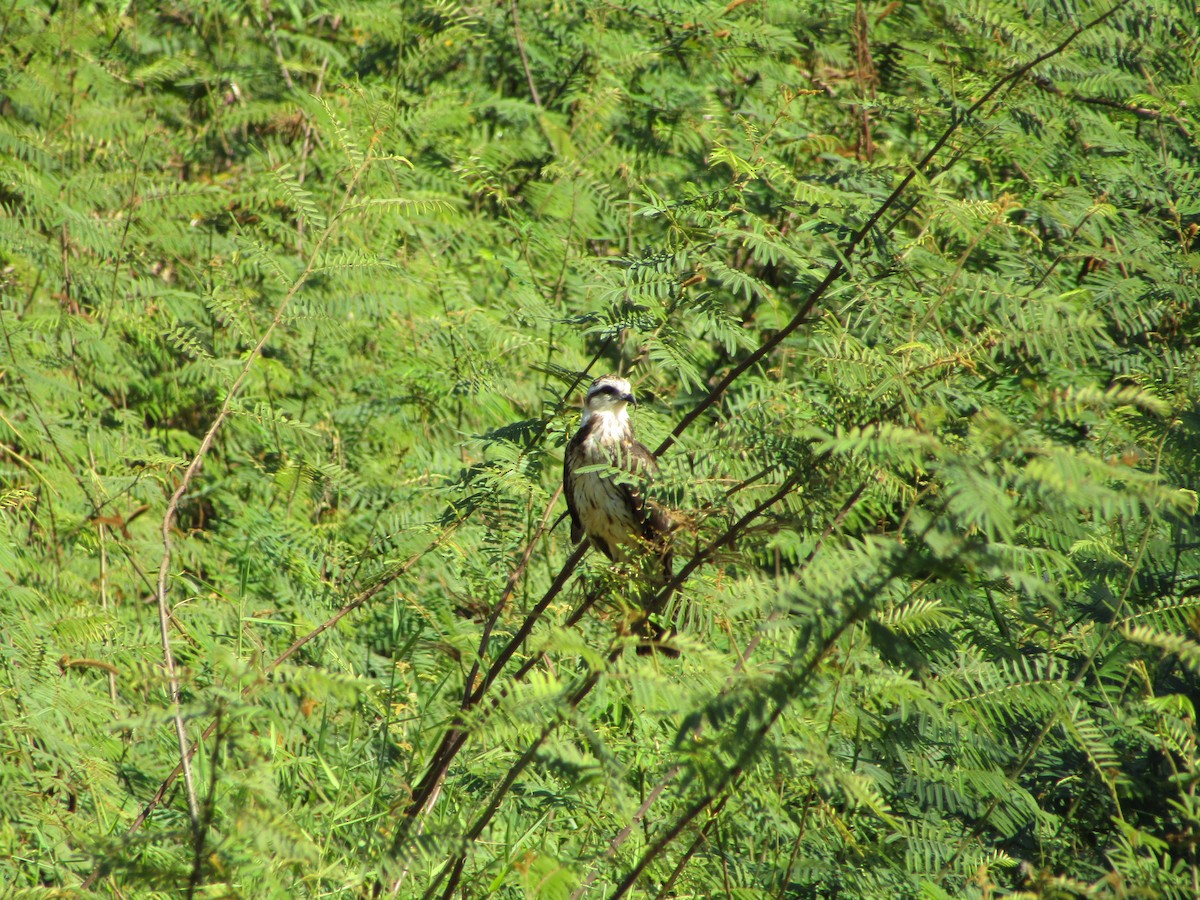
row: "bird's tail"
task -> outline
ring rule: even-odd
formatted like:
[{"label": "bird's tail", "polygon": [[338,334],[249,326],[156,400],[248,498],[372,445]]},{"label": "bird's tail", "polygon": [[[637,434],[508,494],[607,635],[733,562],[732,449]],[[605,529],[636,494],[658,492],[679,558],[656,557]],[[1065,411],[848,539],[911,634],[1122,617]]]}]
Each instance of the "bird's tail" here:
[{"label": "bird's tail", "polygon": [[646,557],[645,578],[642,587],[642,595],[639,605],[643,613],[633,624],[633,630],[641,639],[637,648],[639,656],[657,652],[671,658],[679,657],[679,651],[669,644],[670,639],[677,633],[675,627],[661,625],[656,619],[663,610],[667,609],[674,589],[672,585],[674,578],[673,553],[668,534],[658,547],[654,547],[655,553]]},{"label": "bird's tail", "polygon": [[677,633],[674,627],[665,627],[651,620],[647,617],[643,617],[635,627],[640,638],[636,651],[638,655],[647,655],[658,653],[668,658],[674,659],[680,657],[680,651],[669,642]]}]

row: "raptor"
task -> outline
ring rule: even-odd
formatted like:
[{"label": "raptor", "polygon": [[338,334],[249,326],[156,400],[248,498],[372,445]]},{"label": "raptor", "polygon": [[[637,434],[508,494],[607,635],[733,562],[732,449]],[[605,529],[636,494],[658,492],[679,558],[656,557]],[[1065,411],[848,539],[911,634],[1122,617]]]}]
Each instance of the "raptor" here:
[{"label": "raptor", "polygon": [[657,468],[653,454],[635,438],[628,408],[636,403],[629,381],[612,374],[595,379],[586,393],[580,427],[567,446],[564,459],[564,491],[571,522],[571,540],[577,542],[586,536],[597,549],[612,561],[630,560],[630,550],[651,551],[661,559],[666,580],[671,578],[670,521],[667,512],[646,497],[644,489]]}]

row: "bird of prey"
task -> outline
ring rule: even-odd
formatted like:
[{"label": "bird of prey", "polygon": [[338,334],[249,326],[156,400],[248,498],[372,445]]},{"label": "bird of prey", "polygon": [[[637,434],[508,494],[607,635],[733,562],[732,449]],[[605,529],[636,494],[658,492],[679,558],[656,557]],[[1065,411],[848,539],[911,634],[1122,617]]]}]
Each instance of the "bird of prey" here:
[{"label": "bird of prey", "polygon": [[657,468],[653,454],[635,439],[627,407],[636,403],[629,381],[612,374],[595,379],[587,391],[580,427],[567,446],[564,459],[564,491],[571,522],[571,540],[577,543],[585,534],[594,546],[611,560],[620,562],[629,559],[629,549],[651,550],[661,559],[666,582],[671,579],[670,522],[668,514],[645,496],[645,487]]}]

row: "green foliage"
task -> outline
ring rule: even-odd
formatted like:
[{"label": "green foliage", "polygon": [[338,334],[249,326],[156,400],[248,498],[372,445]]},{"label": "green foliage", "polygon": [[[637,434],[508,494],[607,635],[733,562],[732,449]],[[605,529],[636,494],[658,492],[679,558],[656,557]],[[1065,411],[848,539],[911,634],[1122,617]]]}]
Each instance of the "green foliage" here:
[{"label": "green foliage", "polygon": [[[12,2],[0,14],[0,877],[14,894],[213,895],[924,897],[1197,896],[1197,719],[1200,684],[1200,396],[1197,148],[1200,66],[1195,12],[1165,0],[882,3],[690,2],[246,4]],[[610,370],[634,381],[640,439],[662,449],[656,495],[678,512],[675,591],[659,589],[593,553],[574,558],[555,489],[582,384]],[[632,623],[649,604],[681,654],[641,653]]]}]

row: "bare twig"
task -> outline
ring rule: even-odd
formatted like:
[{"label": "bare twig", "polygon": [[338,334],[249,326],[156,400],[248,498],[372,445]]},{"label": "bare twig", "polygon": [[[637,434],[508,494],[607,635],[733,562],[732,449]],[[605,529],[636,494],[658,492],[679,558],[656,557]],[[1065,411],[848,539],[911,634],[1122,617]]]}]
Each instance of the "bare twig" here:
[{"label": "bare twig", "polygon": [[[103,523],[97,523],[97,529],[99,545],[100,589],[101,608],[107,616],[109,612],[108,583],[107,534],[107,526]],[[117,694],[116,671],[108,670],[109,696],[115,707],[118,698]],[[105,647],[111,647],[112,643],[111,633],[104,638]],[[94,456],[91,461],[95,471],[95,462]]]},{"label": "bare twig", "polygon": [[[563,720],[565,711],[561,709],[553,719],[545,724],[538,736],[511,767],[500,785],[496,788],[488,805],[472,824],[464,837],[464,843],[468,845],[479,838],[498,810],[502,801],[520,775],[535,758],[538,750]],[[603,670],[597,668],[591,670],[578,686],[566,697],[566,710],[574,710],[598,683]],[[449,900],[461,879],[466,857],[465,851],[456,856],[449,881],[442,895],[443,900]],[[423,897],[431,898],[448,869],[444,866],[427,889]],[[610,647],[607,659],[610,664],[619,656],[621,649],[619,645]]]},{"label": "bare twig", "polygon": [[[304,183],[307,172],[307,165],[312,147],[312,139],[314,131],[311,117],[305,115],[304,133],[297,175],[297,180],[300,184]],[[323,90],[324,81],[329,65],[329,59],[327,56],[323,61],[312,94],[319,99]],[[336,31],[340,23],[340,16],[335,16],[331,27]]]},{"label": "bare twig", "polygon": [[545,531],[552,512],[563,489],[559,486],[552,496],[539,524],[527,543],[521,559],[516,567],[510,574],[500,598],[495,605],[486,623],[480,639],[479,651],[464,685],[463,705],[469,704],[473,693],[475,680],[478,676],[492,631],[527,566],[536,545]]},{"label": "bare twig", "polygon": [[[386,587],[409,571],[418,561],[445,541],[462,521],[452,524],[426,547],[410,556],[404,563],[372,585],[357,594],[333,615],[291,645],[267,666],[265,672],[270,673],[304,646],[326,631],[352,611],[360,607]],[[185,771],[181,761],[168,775],[126,831],[127,836],[137,831],[149,816],[160,804],[175,781]],[[201,743],[208,740],[214,733],[220,721],[215,717],[203,731],[200,741],[190,745],[188,749],[189,758],[194,755]],[[92,886],[100,873],[100,868],[96,867],[82,886],[85,891]],[[242,689],[242,698],[248,697],[262,681],[256,681]]]},{"label": "bare twig", "polygon": [[[180,683],[171,646],[170,633],[171,608],[167,598],[168,577],[173,551],[172,533],[182,499],[200,469],[204,459],[214,443],[217,432],[228,417],[233,404],[263,349],[283,320],[287,307],[316,267],[322,248],[332,236],[337,226],[338,217],[334,216],[313,246],[307,264],[279,303],[272,319],[249,354],[226,395],[219,411],[207,430],[168,503],[162,520],[161,533],[163,548],[156,591],[159,626],[164,668],[168,679],[181,767],[193,826],[199,826],[199,811],[190,764],[192,754],[180,705]],[[356,170],[346,186],[339,208],[344,208],[370,161],[368,157]]]},{"label": "bare twig", "polygon": [[709,832],[719,819],[721,813],[732,794],[727,792],[720,799],[709,814],[708,819],[688,848],[677,862],[670,875],[657,893],[658,898],[671,896],[671,891],[680,874],[698,850],[707,840]]},{"label": "bare twig", "polygon": [[[124,259],[126,243],[131,226],[135,217],[135,210],[138,203],[137,184],[141,173],[146,150],[151,136],[148,131],[140,148],[130,185],[129,196],[124,209],[124,222],[120,241],[117,250],[113,255],[113,274],[109,292],[111,297],[116,298],[119,277]],[[102,314],[104,319],[101,331],[101,337],[106,337],[111,320],[110,316]]]},{"label": "bare twig", "polygon": [[393,839],[391,853],[395,854],[407,839],[414,821],[425,812],[432,796],[437,792],[452,761],[466,741],[465,715],[483,700],[491,686],[499,676],[508,661],[529,635],[542,615],[562,589],[587,550],[589,545],[585,542],[580,544],[564,564],[560,572],[537,605],[528,613],[524,621],[490,666],[479,686],[471,693],[435,751],[421,780],[413,791],[412,799]]},{"label": "bare twig", "polygon": [[263,0],[263,7],[265,12],[271,39],[284,80],[289,90],[294,90],[295,87],[282,52],[281,46],[279,42],[275,23],[271,9],[271,0]]},{"label": "bare twig", "polygon": [[518,20],[516,0],[509,0],[515,38],[517,46],[533,101],[538,108],[542,110],[542,104],[536,86],[534,82]]},{"label": "bare twig", "polygon": [[[631,818],[622,829],[610,842],[604,853],[604,859],[611,859],[637,826],[645,817],[653,805],[683,768],[681,764],[675,763],[649,793]],[[579,900],[599,875],[601,870],[597,866],[592,868],[587,877],[571,895],[570,900]]]},{"label": "bare twig", "polygon": [[365,589],[344,605],[332,616],[297,640],[271,662],[267,671],[272,670],[281,664],[308,643],[335,625],[349,613],[357,609],[375,596],[398,578],[407,573],[419,560],[442,544],[461,523],[460,519],[445,530],[427,546],[413,555],[394,571],[385,576],[369,588]]}]

